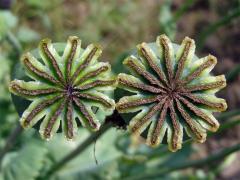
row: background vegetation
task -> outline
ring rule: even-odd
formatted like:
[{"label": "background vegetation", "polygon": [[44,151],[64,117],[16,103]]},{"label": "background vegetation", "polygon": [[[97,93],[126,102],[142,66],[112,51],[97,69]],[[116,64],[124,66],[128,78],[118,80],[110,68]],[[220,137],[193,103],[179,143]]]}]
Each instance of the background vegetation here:
[{"label": "background vegetation", "polygon": [[[7,180],[18,180],[53,179],[59,180],[94,179],[204,179],[240,179],[240,125],[240,41],[240,0],[135,0],[131,1],[125,0],[102,0],[98,1],[70,0],[18,0],[0,0],[0,126],[0,156],[1,162],[0,179]],[[229,85],[218,95],[227,99],[229,107],[228,112],[220,114],[216,114],[222,125],[218,133],[210,134],[206,144],[197,144],[190,141],[186,142],[182,150],[171,154],[164,145],[155,149],[151,149],[142,144],[142,140],[132,137],[124,131],[112,128],[96,140],[95,150],[93,142],[90,146],[79,146],[83,141],[87,145],[86,139],[90,134],[85,130],[80,128],[78,142],[66,142],[61,135],[57,135],[51,142],[45,142],[41,140],[38,133],[33,129],[29,131],[22,132],[18,125],[18,116],[14,108],[8,88],[10,77],[14,64],[19,61],[19,56],[24,52],[36,47],[40,38],[49,37],[55,41],[65,41],[69,35],[76,35],[81,38],[84,46],[93,42],[99,42],[104,48],[102,59],[111,62],[116,68],[126,54],[126,50],[131,50],[139,43],[144,41],[149,42],[154,41],[157,35],[165,33],[174,41],[179,43],[186,35],[196,40],[198,56],[204,56],[210,53],[218,57],[218,63],[213,73],[226,75]],[[74,158],[59,169],[55,167],[68,154],[75,150]],[[114,68],[117,73],[123,69]],[[89,138],[97,138],[98,134]]]}]

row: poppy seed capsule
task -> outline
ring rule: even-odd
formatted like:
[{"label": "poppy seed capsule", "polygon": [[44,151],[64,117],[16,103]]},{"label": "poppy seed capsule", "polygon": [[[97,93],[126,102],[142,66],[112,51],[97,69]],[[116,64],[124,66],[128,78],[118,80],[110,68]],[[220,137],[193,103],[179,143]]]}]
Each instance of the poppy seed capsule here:
[{"label": "poppy seed capsule", "polygon": [[215,93],[226,86],[225,75],[215,76],[211,75],[210,72],[216,64],[217,60],[214,56],[210,55],[200,59],[194,54],[195,50],[195,41],[187,37],[183,40],[181,45],[173,44],[166,35],[160,35],[157,39],[155,43],[142,43],[137,46],[138,54],[129,56],[125,59],[123,64],[128,67],[132,75],[122,73],[118,75],[118,87],[136,94],[134,95],[122,97],[116,105],[116,109],[121,113],[137,113],[130,121],[129,130],[135,135],[141,135],[147,130],[146,143],[150,146],[158,146],[166,135],[168,146],[170,151],[176,151],[182,147],[183,138],[184,132],[196,141],[203,143],[206,139],[208,130],[214,132],[219,128],[219,124],[212,114],[214,112],[226,111],[227,105],[225,100],[215,96]]},{"label": "poppy seed capsule", "polygon": [[[115,101],[110,97],[116,85],[116,81],[111,73],[111,68],[109,63],[101,62],[97,61],[102,52],[101,47],[94,44],[89,45],[86,49],[81,49],[81,42],[78,37],[70,36],[62,53],[56,49],[49,39],[42,40],[39,45],[39,52],[40,58],[36,58],[30,53],[24,54],[21,59],[22,64],[27,74],[33,80],[27,82],[20,80],[13,80],[9,86],[10,91],[15,95],[23,97],[28,100],[33,101],[24,112],[20,120],[21,124],[24,128],[31,128],[41,120],[40,131],[42,138],[49,140],[58,129],[62,129],[66,138],[72,140],[75,136],[77,131],[77,127],[79,123],[83,126],[91,130],[97,131],[106,116],[112,114],[115,107]],[[97,112],[93,111],[97,108]]]}]

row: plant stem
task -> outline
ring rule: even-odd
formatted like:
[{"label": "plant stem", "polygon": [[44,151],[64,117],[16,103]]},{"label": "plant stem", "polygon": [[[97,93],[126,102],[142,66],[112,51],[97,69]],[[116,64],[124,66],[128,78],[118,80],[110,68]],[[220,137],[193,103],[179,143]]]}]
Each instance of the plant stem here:
[{"label": "plant stem", "polygon": [[[219,133],[227,129],[229,129],[236,126],[236,125],[240,124],[240,119],[236,119],[238,120],[234,120],[229,122],[224,123],[222,126],[221,125],[218,131]],[[209,136],[211,136],[215,133],[209,133]]]},{"label": "plant stem", "polygon": [[187,12],[187,10],[197,1],[195,0],[188,0],[184,2],[182,6],[178,9],[177,10],[173,16],[172,21],[172,23],[176,23],[182,16],[183,14]]},{"label": "plant stem", "polygon": [[113,126],[112,125],[111,123],[107,123],[101,127],[100,130],[92,134],[82,143],[74,150],[61,159],[60,161],[53,165],[51,169],[47,172],[45,176],[42,178],[40,179],[47,179],[53,175],[56,172],[62,168],[62,167],[73,159],[84,151],[87,147],[93,143]]},{"label": "plant stem", "polygon": [[150,172],[146,174],[137,175],[137,176],[130,178],[127,179],[130,180],[149,179],[158,177],[162,177],[168,173],[172,172],[173,171],[188,168],[199,167],[207,164],[211,164],[211,163],[222,159],[231,154],[240,150],[240,144],[237,144],[230,147],[228,147],[220,151],[205,158],[197,160],[189,161],[184,162],[179,164],[174,164],[166,168],[162,167],[160,170],[160,168],[156,171]]},{"label": "plant stem", "polygon": [[198,42],[198,46],[197,46],[200,50],[203,47],[204,43],[208,36],[215,32],[217,29],[227,24],[228,24],[234,19],[240,16],[240,9],[239,7],[235,9],[228,14],[224,16],[219,20],[215,22],[210,25],[205,29],[201,32],[200,33],[198,37],[196,38],[196,42]]},{"label": "plant stem", "polygon": [[228,82],[233,80],[239,73],[240,75],[240,64],[237,65],[231,70],[226,74],[226,79]]},{"label": "plant stem", "polygon": [[218,115],[217,118],[219,120],[227,121],[226,120],[228,119],[226,118],[231,118],[235,116],[240,115],[240,110],[230,110],[232,111],[227,111]]},{"label": "plant stem", "polygon": [[[45,177],[38,177],[41,179],[48,179],[65,165],[72,160],[77,156],[81,154],[85,149],[97,140],[95,139],[97,139],[113,126],[111,120],[110,121],[105,121],[107,122],[100,130],[95,133],[91,135],[82,143],[74,150],[61,159],[58,163],[54,164],[50,169],[44,176]],[[226,123],[222,126],[221,126],[220,130],[222,131],[237,124],[239,124],[240,120],[236,121],[235,123],[235,121]],[[219,118],[223,119],[225,118],[234,116],[239,114],[240,112],[240,111],[235,110],[237,111],[234,111],[226,113],[226,115],[220,115]],[[186,144],[184,145],[189,144],[193,141],[191,140],[188,141],[184,143]],[[114,119],[114,116],[110,116],[109,119],[112,119]],[[213,135],[210,132],[209,136]],[[164,149],[163,152],[164,154]]]},{"label": "plant stem", "polygon": [[15,129],[12,130],[8,138],[7,138],[5,146],[3,148],[0,153],[0,166],[2,163],[3,158],[8,151],[13,147],[16,141],[18,136],[20,135],[23,130],[23,129],[20,124],[21,123],[18,123]]},{"label": "plant stem", "polygon": [[13,49],[15,49],[16,55],[19,56],[20,56],[22,51],[22,47],[20,43],[13,33],[10,31],[7,33],[7,38],[8,42],[12,45]]}]

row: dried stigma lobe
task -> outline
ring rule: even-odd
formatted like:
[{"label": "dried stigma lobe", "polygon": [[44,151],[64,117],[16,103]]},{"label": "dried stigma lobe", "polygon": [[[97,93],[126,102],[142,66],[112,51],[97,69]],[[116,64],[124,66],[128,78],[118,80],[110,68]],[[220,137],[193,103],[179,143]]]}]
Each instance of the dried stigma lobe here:
[{"label": "dried stigma lobe", "polygon": [[216,64],[217,60],[214,56],[210,55],[206,57],[198,59],[194,54],[195,48],[194,40],[186,37],[180,46],[172,43],[166,35],[162,35],[157,38],[156,43],[147,44],[143,43],[137,46],[138,50],[138,55],[132,55],[126,58],[123,63],[127,66],[133,75],[123,74],[118,74],[118,86],[128,91],[135,93],[135,95],[122,97],[116,105],[117,110],[121,113],[137,113],[130,121],[129,128],[132,133],[136,135],[141,135],[147,132],[146,143],[151,146],[156,146],[162,143],[164,137],[166,134],[169,150],[174,151],[181,149],[184,132],[198,142],[204,142],[206,139],[207,131],[216,131],[220,125],[211,113],[218,111],[225,111],[227,107],[225,100],[216,97],[215,93],[226,86],[226,81],[224,75],[216,76],[210,75],[210,72]]},{"label": "dried stigma lobe", "polygon": [[22,64],[24,67],[28,76],[32,79],[32,81],[26,82],[22,80],[13,80],[10,84],[9,88],[12,93],[18,96],[21,96],[32,102],[22,115],[20,122],[24,128],[29,128],[33,126],[39,121],[41,121],[40,132],[41,136],[45,139],[50,139],[57,130],[61,128],[63,131],[67,139],[73,139],[77,131],[77,121],[79,120],[82,126],[86,127],[91,130],[98,130],[105,116],[112,114],[115,107],[114,101],[111,97],[116,84],[115,80],[111,72],[111,68],[109,63],[102,62],[98,62],[98,59],[102,52],[101,48],[97,45],[93,44],[89,45],[86,49],[81,49],[81,42],[79,38],[71,35],[68,40],[62,54],[56,50],[54,46],[49,39],[42,40],[39,45],[39,52],[40,58],[36,58],[30,53],[24,54],[21,59]]}]

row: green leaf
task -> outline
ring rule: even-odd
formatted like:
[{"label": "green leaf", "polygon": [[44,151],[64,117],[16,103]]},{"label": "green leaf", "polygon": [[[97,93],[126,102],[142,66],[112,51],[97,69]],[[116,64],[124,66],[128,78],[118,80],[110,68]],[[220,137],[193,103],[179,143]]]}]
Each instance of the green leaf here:
[{"label": "green leaf", "polygon": [[11,28],[15,27],[17,23],[17,19],[16,16],[15,16],[9,11],[1,11],[0,9],[0,28],[1,26],[0,31],[0,40],[1,40],[5,37],[7,33]]},{"label": "green leaf", "polygon": [[33,8],[40,9],[44,9],[42,10],[48,9],[57,5],[58,3],[59,5],[62,1],[63,0],[57,1],[56,0],[50,1],[43,1],[29,0],[25,0],[25,2],[27,5],[32,7]]},{"label": "green leaf", "polygon": [[[115,161],[121,155],[114,145],[114,143],[119,135],[124,132],[114,130],[116,129],[111,129],[99,139],[96,142],[96,148],[95,152],[96,158],[98,162],[97,166],[94,157],[94,143],[90,146],[79,156],[62,168],[54,177],[62,180],[71,178],[76,179],[82,179],[93,178],[97,173],[108,166],[104,166],[109,162]],[[82,129],[80,134],[79,134],[77,139],[81,139],[80,141],[68,142],[64,141],[64,138],[59,135],[53,138],[53,141],[50,141],[47,147],[49,148],[50,156],[54,163],[58,161],[64,156],[71,151],[75,149],[75,147],[83,141],[89,134],[88,130]]]},{"label": "green leaf", "polygon": [[10,68],[11,64],[10,59],[8,59],[4,53],[1,53],[0,56],[0,62],[1,66],[0,71],[0,85],[1,83],[0,90],[0,112],[1,116],[0,123],[1,123],[0,130],[0,147],[2,147],[5,142],[5,140],[4,138],[9,134],[11,129],[14,125],[16,121],[17,117],[17,115],[11,102],[11,98],[8,89],[8,84],[10,77]]},{"label": "green leaf", "polygon": [[44,158],[47,152],[47,150],[43,145],[42,147],[42,143],[36,142],[30,142],[20,150],[16,152],[12,152],[7,154],[3,160],[2,167],[2,174],[5,180],[33,180],[40,174],[40,170],[43,168],[44,164]]},{"label": "green leaf", "polygon": [[4,100],[9,100],[8,92],[7,83],[9,79],[9,75],[8,75],[10,71],[10,60],[7,58],[2,54],[0,54],[0,61],[1,65],[0,74],[0,84],[1,82],[0,91],[0,97],[1,101]]},{"label": "green leaf", "polygon": [[165,33],[166,35],[170,37],[170,39],[174,39],[176,34],[176,24],[173,20],[173,15],[171,11],[171,6],[172,0],[168,0],[161,6],[158,18],[161,30],[161,33]]},{"label": "green leaf", "polygon": [[40,34],[33,30],[25,26],[21,26],[23,27],[19,27],[17,34],[17,36],[19,40],[20,41],[24,43],[26,43],[36,41],[40,39]]}]

